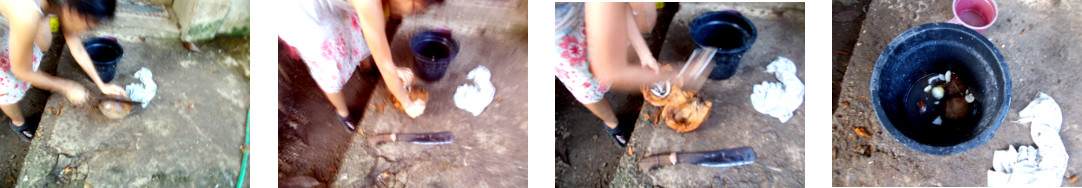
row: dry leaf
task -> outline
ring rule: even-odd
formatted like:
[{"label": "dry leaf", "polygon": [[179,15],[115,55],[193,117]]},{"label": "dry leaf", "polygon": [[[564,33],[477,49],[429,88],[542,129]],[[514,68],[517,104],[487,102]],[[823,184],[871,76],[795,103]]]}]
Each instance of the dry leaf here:
[{"label": "dry leaf", "polygon": [[190,42],[184,41],[186,42],[182,42],[183,46],[187,49],[194,52],[201,52],[201,51],[198,46],[191,42]]},{"label": "dry leaf", "polygon": [[862,127],[854,127],[854,131],[858,134],[862,136],[870,136],[870,134]]},{"label": "dry leaf", "polygon": [[850,107],[850,103],[847,101],[843,101],[844,106],[845,108],[849,108]]},{"label": "dry leaf", "polygon": [[501,102],[502,100],[502,98],[496,98],[495,101],[497,103]]},{"label": "dry leaf", "polygon": [[867,98],[867,96],[866,95],[862,95],[859,97],[863,98]]},{"label": "dry leaf", "polygon": [[189,104],[188,109],[194,109],[194,104]]},{"label": "dry leaf", "polygon": [[1079,177],[1078,175],[1074,175],[1072,176],[1068,179],[1068,183],[1074,184],[1078,182]]},{"label": "dry leaf", "polygon": [[633,147],[627,147],[627,152],[629,156],[632,156],[633,153],[632,148]]},{"label": "dry leaf", "polygon": [[1025,29],[1023,29],[1019,35],[1025,34],[1027,30]]}]

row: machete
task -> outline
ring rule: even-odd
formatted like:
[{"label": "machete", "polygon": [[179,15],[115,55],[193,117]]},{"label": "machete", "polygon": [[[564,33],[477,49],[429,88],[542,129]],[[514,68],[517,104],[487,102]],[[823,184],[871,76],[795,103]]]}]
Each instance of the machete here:
[{"label": "machete", "polygon": [[450,132],[438,132],[436,133],[416,133],[412,134],[404,133],[387,133],[374,135],[367,139],[370,144],[374,146],[379,145],[390,142],[402,141],[411,142],[415,144],[427,145],[446,144],[454,142],[454,135]]},{"label": "machete", "polygon": [[689,163],[709,167],[727,167],[743,165],[754,163],[756,156],[754,151],[749,147],[742,147],[738,148],[717,151],[697,152],[661,154],[651,155],[640,160],[639,167],[645,172],[654,169],[679,163]]}]

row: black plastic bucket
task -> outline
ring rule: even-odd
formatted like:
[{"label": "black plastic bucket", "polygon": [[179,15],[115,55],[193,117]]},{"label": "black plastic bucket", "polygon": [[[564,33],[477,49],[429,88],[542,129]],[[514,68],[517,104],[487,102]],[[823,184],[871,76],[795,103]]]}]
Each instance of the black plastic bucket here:
[{"label": "black plastic bucket", "polygon": [[[951,155],[965,152],[990,141],[1006,116],[1010,105],[1012,85],[1008,68],[1000,52],[987,38],[973,30],[956,24],[942,23],[930,23],[911,28],[898,36],[882,51],[873,70],[870,85],[871,101],[880,124],[900,143],[914,150],[933,155]],[[913,110],[906,108],[908,91],[923,77],[931,73],[943,73],[949,70],[960,76],[976,99],[973,104],[980,104],[972,109],[980,112],[972,114],[972,120],[953,124],[934,125],[914,116]]]},{"label": "black plastic bucket", "polygon": [[689,30],[693,41],[700,46],[709,46],[718,48],[714,59],[715,65],[708,78],[716,80],[726,79],[734,75],[738,68],[743,55],[753,44],[757,36],[757,30],[753,23],[738,12],[734,10],[726,10],[705,13],[700,15],[691,22]]},{"label": "black plastic bucket", "polygon": [[116,68],[118,60],[123,56],[124,52],[122,47],[115,39],[105,38],[93,38],[83,42],[83,44],[87,53],[90,57],[99,76],[102,81],[107,83],[111,81],[115,78]]},{"label": "black plastic bucket", "polygon": [[419,33],[413,36],[410,41],[410,46],[414,59],[414,70],[420,78],[429,81],[435,81],[439,80],[444,76],[451,61],[458,53],[459,47],[456,41],[452,39],[450,31],[446,30],[436,30],[432,31]]}]

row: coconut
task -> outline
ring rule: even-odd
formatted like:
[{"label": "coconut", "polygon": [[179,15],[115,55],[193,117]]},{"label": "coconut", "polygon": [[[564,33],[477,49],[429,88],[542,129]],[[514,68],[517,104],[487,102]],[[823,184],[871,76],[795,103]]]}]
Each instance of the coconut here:
[{"label": "coconut", "polygon": [[662,118],[664,118],[667,125],[674,130],[680,133],[690,132],[698,128],[708,117],[710,108],[712,107],[712,103],[692,94],[685,102],[666,105],[663,109]]}]

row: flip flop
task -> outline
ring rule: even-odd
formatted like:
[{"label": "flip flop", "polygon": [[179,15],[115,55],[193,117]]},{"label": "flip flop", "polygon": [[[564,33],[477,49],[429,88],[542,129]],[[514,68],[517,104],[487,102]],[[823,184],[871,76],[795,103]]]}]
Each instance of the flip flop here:
[{"label": "flip flop", "polygon": [[13,122],[9,122],[9,127],[23,140],[27,142],[31,142],[38,127],[38,117],[30,117],[32,118],[27,118],[24,122],[22,126],[14,126]]},{"label": "flip flop", "polygon": [[354,124],[350,122],[353,118],[352,115],[348,115],[345,117],[339,116],[341,115],[336,114],[336,115],[343,124],[343,125],[349,132],[354,133],[356,132],[356,126],[352,125]]},{"label": "flip flop", "polygon": [[612,137],[615,143],[621,148],[625,148],[628,142],[628,138],[630,138],[631,131],[622,127],[626,124],[618,124],[616,128],[611,129],[604,125],[602,125],[606,130],[608,134]]}]

